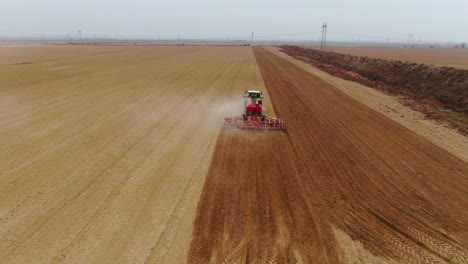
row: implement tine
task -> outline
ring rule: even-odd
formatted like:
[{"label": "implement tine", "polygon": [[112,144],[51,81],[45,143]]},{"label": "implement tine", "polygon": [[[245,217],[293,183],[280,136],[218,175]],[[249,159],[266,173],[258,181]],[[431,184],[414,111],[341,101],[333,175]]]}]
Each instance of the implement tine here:
[{"label": "implement tine", "polygon": [[223,128],[228,129],[233,129],[238,128],[236,129],[257,130],[280,131],[285,131],[286,127],[282,119],[277,118],[273,118],[267,117],[261,118],[257,116],[251,116],[244,120],[244,116],[236,116],[234,117],[225,117],[224,120]]}]

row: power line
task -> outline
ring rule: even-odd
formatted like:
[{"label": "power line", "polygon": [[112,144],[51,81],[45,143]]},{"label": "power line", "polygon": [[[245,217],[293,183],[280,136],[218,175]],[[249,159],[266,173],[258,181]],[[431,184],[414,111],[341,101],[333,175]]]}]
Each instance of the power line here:
[{"label": "power line", "polygon": [[396,41],[405,42],[407,41],[403,39],[391,38],[383,36],[379,36],[364,34],[348,32],[329,31],[326,33],[331,34],[341,35],[350,36],[357,36],[359,39],[362,38],[378,39],[386,41],[390,40],[391,41]]},{"label": "power line", "polygon": [[305,32],[287,33],[282,34],[266,35],[256,36],[257,40],[259,38],[264,38],[281,37],[285,37],[299,35],[317,34],[321,32],[319,31],[317,32]]},{"label": "power line", "polygon": [[[447,42],[439,41],[431,41],[427,40],[423,41],[414,39],[414,35],[412,33],[401,38],[390,38],[387,36],[379,36],[357,33],[350,32],[328,31],[327,23],[322,23],[322,31],[299,32],[264,35],[255,35],[252,38],[252,34],[235,37],[229,34],[229,41],[233,41],[258,42],[262,40],[267,41],[279,41],[284,38],[289,41],[293,40],[302,35],[318,35],[318,38],[313,37],[312,40],[321,42],[321,48],[326,49],[328,36],[330,34],[334,35],[349,36],[339,38],[344,40],[349,39],[358,39],[363,42],[363,38],[379,40],[385,43],[396,42],[410,46],[416,43],[423,44],[421,43],[443,44],[441,45],[447,44]],[[1,29],[1,40],[9,39],[15,36],[21,38],[44,40],[58,39],[69,40],[77,39],[81,41],[87,40],[98,39],[97,35],[92,34],[88,35],[82,32],[74,34],[67,33],[65,34],[51,34],[44,32],[28,32],[12,30]],[[205,37],[205,38],[183,34],[186,41],[226,41],[226,35],[219,37]],[[139,36],[135,35],[131,36],[118,36],[114,34],[110,34],[114,37],[109,39],[116,40],[129,40],[133,39],[138,40],[154,40],[154,36]],[[180,36],[183,33],[175,32],[165,32],[164,34],[170,34],[173,36],[173,40],[177,37],[178,41],[181,41]],[[103,38],[107,40],[110,35],[106,33]],[[161,41],[161,31],[158,35],[158,40]],[[321,38],[318,34],[322,33]]]}]

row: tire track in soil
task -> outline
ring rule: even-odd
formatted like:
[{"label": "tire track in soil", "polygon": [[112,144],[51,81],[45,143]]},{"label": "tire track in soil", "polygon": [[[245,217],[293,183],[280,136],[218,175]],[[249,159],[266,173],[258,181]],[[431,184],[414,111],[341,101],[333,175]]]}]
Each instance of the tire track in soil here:
[{"label": "tire track in soil", "polygon": [[[254,83],[260,77],[252,51],[248,48],[184,47],[154,47],[113,59],[107,63],[109,70],[92,76],[87,76],[97,96],[106,102],[95,106],[89,99],[88,89],[83,90],[83,105],[72,103],[57,112],[66,112],[63,116],[66,120],[50,118],[44,113],[32,117],[27,131],[14,131],[25,125],[21,119],[7,127],[13,132],[26,135],[24,143],[31,146],[31,152],[25,153],[15,150],[26,146],[14,137],[0,137],[4,145],[6,163],[24,156],[26,167],[4,167],[10,170],[0,177],[3,182],[0,202],[0,263],[44,263],[57,262],[86,263],[135,263],[152,262],[171,263],[186,259],[196,206],[204,181],[219,130],[222,109],[216,109],[221,101],[228,100],[242,91],[239,84]],[[37,86],[36,94],[48,93],[56,88],[75,86],[70,81],[56,82],[62,85],[54,87]],[[4,94],[21,100],[30,97],[21,88]],[[118,93],[107,94],[109,84],[119,83]],[[123,76],[108,76],[107,72],[119,72],[124,68],[130,70]],[[174,55],[170,60],[159,61],[159,54]],[[40,99],[30,101],[40,109],[44,106]],[[0,103],[6,112],[20,110]],[[54,94],[50,101],[55,101],[58,97],[65,98],[66,94]],[[78,66],[95,69],[94,63]],[[132,79],[133,81],[118,83],[122,79]],[[57,127],[62,127],[63,133],[56,132]],[[18,69],[28,74],[30,69]],[[140,88],[134,91],[135,84]],[[77,80],[84,77],[74,76]]]},{"label": "tire track in soil", "polygon": [[331,228],[336,227],[346,232],[354,240],[361,242],[368,253],[406,263],[468,263],[468,214],[466,210],[468,206],[468,164],[378,113],[357,102],[315,76],[261,48],[253,48],[277,116],[282,117],[288,126],[288,133],[272,133],[224,130],[220,134],[202,195],[198,207],[188,262],[193,263],[266,263],[282,263],[289,262],[322,263],[351,262],[355,260],[339,258],[338,246]]}]

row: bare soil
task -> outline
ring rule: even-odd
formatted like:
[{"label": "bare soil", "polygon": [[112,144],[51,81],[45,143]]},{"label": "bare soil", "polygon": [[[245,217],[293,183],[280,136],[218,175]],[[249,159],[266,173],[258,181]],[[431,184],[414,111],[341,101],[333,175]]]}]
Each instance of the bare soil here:
[{"label": "bare soil", "polygon": [[368,86],[363,85],[359,83],[339,78],[334,76],[315,67],[311,64],[294,58],[280,51],[279,47],[266,47],[267,50],[282,58],[283,58],[314,75],[320,78],[364,105],[409,129],[465,161],[468,162],[468,137],[461,134],[455,129],[450,128],[449,124],[444,123],[439,120],[428,119],[423,113],[414,110],[401,102],[402,98],[397,96],[393,96]]},{"label": "bare soil", "polygon": [[186,258],[190,243],[196,206],[199,199],[223,118],[241,108],[244,87],[262,88],[263,82],[251,49],[240,47],[152,47],[47,46],[5,47],[0,50],[0,263],[47,263],[56,262],[79,263],[176,263]]},{"label": "bare soil", "polygon": [[[166,47],[82,45],[1,46],[0,54],[0,263],[216,263],[228,260],[232,262],[373,263],[396,262],[410,263],[441,262],[468,263],[467,164],[421,137],[352,99],[321,79],[262,49],[242,47]],[[267,115],[284,117],[289,132],[221,131],[223,117],[242,112],[242,92],[253,87],[264,91]]]},{"label": "bare soil", "polygon": [[189,257],[190,263],[267,263],[322,263],[379,262],[424,263],[439,262],[466,263],[468,259],[468,215],[467,211],[468,164],[420,136],[358,102],[319,78],[261,48],[253,48],[277,115],[285,120],[288,126],[288,133],[267,133],[247,131],[224,131],[220,134],[199,205]]}]

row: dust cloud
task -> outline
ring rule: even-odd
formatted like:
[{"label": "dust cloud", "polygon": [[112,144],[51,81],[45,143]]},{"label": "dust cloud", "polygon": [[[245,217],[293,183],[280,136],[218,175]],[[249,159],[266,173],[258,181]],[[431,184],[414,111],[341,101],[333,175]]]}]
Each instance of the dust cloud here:
[{"label": "dust cloud", "polygon": [[244,108],[243,99],[235,98],[237,99],[230,98],[228,99],[222,100],[221,103],[212,108],[212,113],[219,116],[234,116],[241,115],[243,112]]}]

